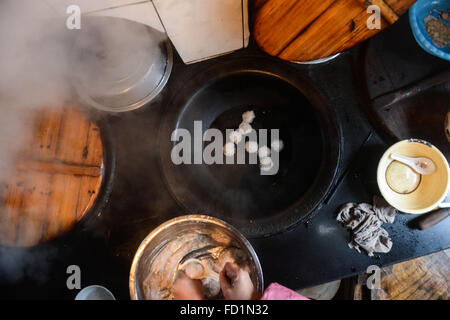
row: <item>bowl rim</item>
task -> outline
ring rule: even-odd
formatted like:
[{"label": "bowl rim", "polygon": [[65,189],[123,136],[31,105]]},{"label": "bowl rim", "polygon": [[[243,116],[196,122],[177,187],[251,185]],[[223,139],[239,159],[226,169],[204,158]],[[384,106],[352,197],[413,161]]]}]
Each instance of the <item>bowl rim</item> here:
[{"label": "bowl rim", "polygon": [[75,298],[75,300],[89,300],[84,296],[87,296],[91,290],[95,289],[99,289],[103,291],[103,293],[106,293],[112,299],[102,299],[105,300],[117,300],[109,289],[103,286],[99,285],[91,285],[86,287],[85,287],[79,291]]},{"label": "bowl rim", "polygon": [[[447,160],[440,150],[430,143],[424,140],[420,139],[405,139],[400,141],[399,141],[389,147],[383,154],[378,163],[377,170],[377,182],[378,188],[384,199],[393,207],[402,212],[412,214],[421,214],[429,212],[437,208],[439,204],[443,201],[449,192],[450,188],[450,168]],[[439,200],[435,202],[431,205],[424,208],[418,209],[410,209],[402,208],[398,207],[392,203],[383,190],[380,186],[380,179],[385,176],[385,172],[381,172],[382,170],[381,165],[382,161],[388,158],[394,148],[400,144],[405,143],[416,143],[423,144],[432,148],[433,151],[443,160],[447,173],[447,184],[445,189]]]},{"label": "bowl rim", "polygon": [[230,224],[220,219],[211,216],[196,214],[186,215],[173,218],[161,224],[152,230],[144,239],[140,244],[135,254],[130,271],[129,284],[130,296],[132,300],[138,300],[136,288],[136,271],[141,257],[149,242],[157,236],[161,230],[184,221],[210,223],[228,229],[233,233],[244,243],[254,262],[257,275],[257,286],[256,290],[262,292],[264,285],[264,278],[261,265],[258,257],[253,247],[243,234]]},{"label": "bowl rim", "polygon": [[165,60],[166,64],[164,71],[158,83],[155,88],[144,97],[143,97],[137,101],[130,104],[116,107],[110,107],[97,102],[91,97],[86,93],[81,84],[77,81],[73,82],[77,95],[81,102],[92,108],[102,111],[112,113],[122,113],[136,110],[145,106],[155,99],[162,91],[166,85],[171,75],[174,63],[174,55],[172,47],[169,41],[167,39],[164,43],[164,47],[166,51],[166,56]]},{"label": "bowl rim", "polygon": [[413,33],[413,35],[416,41],[424,50],[430,54],[434,55],[445,60],[450,61],[450,53],[445,52],[439,48],[438,48],[424,36],[421,30],[417,21],[418,19],[417,12],[420,0],[413,4],[409,10],[409,17],[410,23]]}]

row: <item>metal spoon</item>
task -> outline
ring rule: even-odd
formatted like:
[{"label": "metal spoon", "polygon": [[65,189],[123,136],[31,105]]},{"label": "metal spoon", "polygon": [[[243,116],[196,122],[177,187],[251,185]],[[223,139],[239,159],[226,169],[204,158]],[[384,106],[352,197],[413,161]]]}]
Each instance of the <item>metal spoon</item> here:
[{"label": "metal spoon", "polygon": [[182,264],[186,261],[190,259],[200,259],[198,260],[205,258],[210,257],[215,260],[216,260],[225,249],[225,247],[223,246],[208,245],[206,246],[201,248],[193,251],[184,256],[181,260],[179,264],[181,265]]},{"label": "metal spoon", "polygon": [[396,160],[402,163],[407,165],[420,174],[427,175],[433,173],[436,169],[436,167],[434,163],[431,159],[423,157],[416,157],[414,158],[396,154],[395,155],[394,153],[389,156],[394,160]]}]

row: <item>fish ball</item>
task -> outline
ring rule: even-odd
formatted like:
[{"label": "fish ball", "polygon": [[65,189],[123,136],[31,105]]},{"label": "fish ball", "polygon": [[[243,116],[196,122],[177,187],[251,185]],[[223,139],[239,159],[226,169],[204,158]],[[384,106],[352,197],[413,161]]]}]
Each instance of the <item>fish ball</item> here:
[{"label": "fish ball", "polygon": [[242,114],[243,123],[244,122],[249,124],[252,123],[255,118],[255,113],[252,111],[248,111]]},{"label": "fish ball", "polygon": [[271,153],[270,147],[269,149],[267,146],[262,146],[264,147],[260,147],[258,151],[258,156],[261,158],[269,157]]},{"label": "fish ball", "polygon": [[281,140],[274,140],[273,142],[272,140],[271,146],[272,150],[276,151],[274,152],[279,152],[283,149],[284,145],[283,141]]},{"label": "fish ball", "polygon": [[250,153],[254,153],[258,151],[258,143],[254,141],[247,141],[245,147],[247,152]]},{"label": "fish ball", "polygon": [[252,131],[252,127],[249,123],[243,122],[239,125],[239,131],[242,135],[246,135],[250,133]]},{"label": "fish ball", "polygon": [[242,134],[238,131],[235,131],[231,132],[229,137],[231,142],[236,143],[234,144],[238,144],[242,139]]},{"label": "fish ball", "polygon": [[231,142],[227,143],[226,143],[223,149],[225,156],[233,156],[235,153],[235,144]]},{"label": "fish ball", "polygon": [[260,159],[260,166],[261,170],[266,171],[270,171],[272,169],[274,165],[272,159],[269,157],[265,157]]}]

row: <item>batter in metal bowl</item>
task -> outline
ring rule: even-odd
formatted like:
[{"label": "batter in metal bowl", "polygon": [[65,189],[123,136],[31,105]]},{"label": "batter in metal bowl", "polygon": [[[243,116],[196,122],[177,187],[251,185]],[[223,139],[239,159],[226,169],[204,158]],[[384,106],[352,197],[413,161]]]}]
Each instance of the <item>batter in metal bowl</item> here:
[{"label": "batter in metal bowl", "polygon": [[249,271],[249,258],[245,252],[224,233],[217,231],[202,231],[194,230],[178,236],[163,245],[152,262],[149,273],[143,284],[146,299],[155,300],[169,300],[173,299],[172,288],[178,270],[183,270],[190,279],[198,279],[202,281],[205,299],[221,299],[222,295],[220,290],[219,275],[227,262],[232,262]]}]

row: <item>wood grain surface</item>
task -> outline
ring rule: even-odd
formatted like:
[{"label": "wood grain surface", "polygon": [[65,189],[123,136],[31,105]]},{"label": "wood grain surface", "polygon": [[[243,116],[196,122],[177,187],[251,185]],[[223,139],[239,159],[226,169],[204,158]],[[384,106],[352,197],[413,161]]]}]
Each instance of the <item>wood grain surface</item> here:
[{"label": "wood grain surface", "polygon": [[380,289],[369,290],[366,285],[367,275],[362,275],[355,277],[344,279],[336,299],[345,300],[450,300],[450,249],[448,249],[425,256],[382,268],[381,270]]},{"label": "wood grain surface", "polygon": [[0,209],[0,244],[7,246],[32,246],[42,242],[48,241],[72,229],[76,223],[80,221],[93,205],[101,185],[103,174],[103,147],[99,128],[94,122],[90,121],[82,111],[73,106],[67,106],[63,108],[45,108],[33,115],[32,128],[33,132],[32,139],[21,147],[9,177],[0,187],[0,194],[2,201]]},{"label": "wood grain surface", "polygon": [[372,300],[450,300],[450,250],[445,250],[434,254],[397,264],[393,266],[384,268],[382,270],[381,285],[381,289],[372,291]]},{"label": "wood grain surface", "polygon": [[[253,33],[256,41],[261,48],[269,54],[290,61],[309,61],[327,57],[346,50],[371,37],[392,24],[416,1],[414,0],[324,0],[320,1],[312,0],[259,0],[254,2],[255,20],[254,18]],[[367,7],[372,4],[377,5],[381,8],[381,29],[367,29],[367,21],[372,14],[367,13]]]}]

